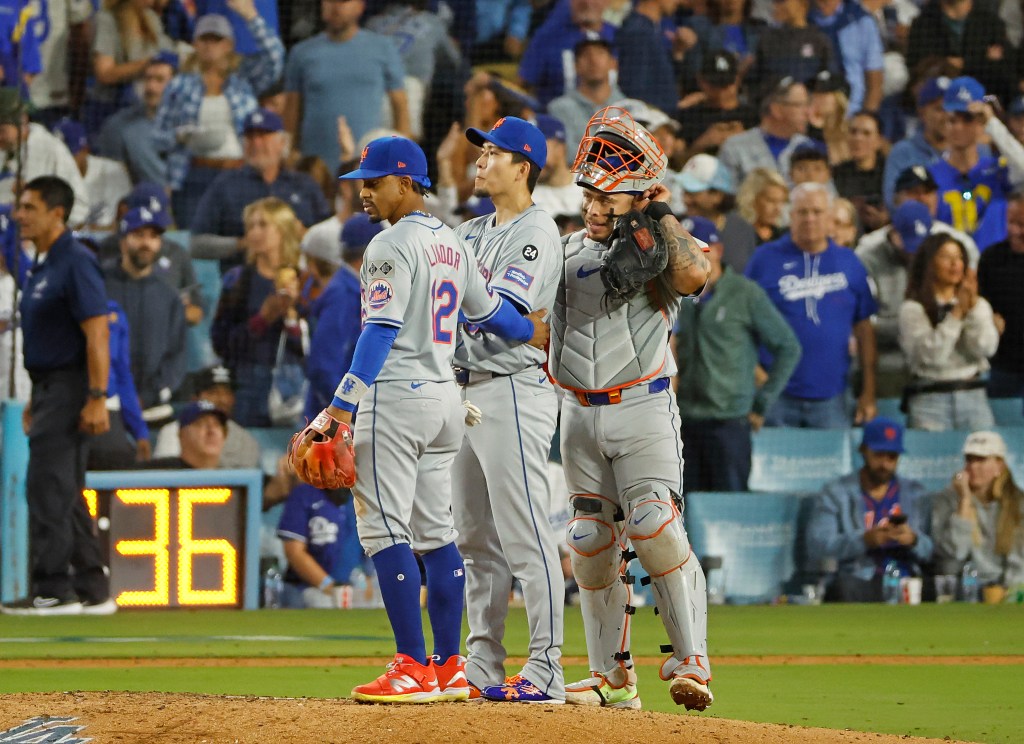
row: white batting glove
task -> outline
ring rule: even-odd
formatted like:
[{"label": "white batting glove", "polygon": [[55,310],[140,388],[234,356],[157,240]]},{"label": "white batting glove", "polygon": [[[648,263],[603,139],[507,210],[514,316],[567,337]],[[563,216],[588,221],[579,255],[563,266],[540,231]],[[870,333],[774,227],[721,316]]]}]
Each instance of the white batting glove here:
[{"label": "white batting glove", "polygon": [[482,410],[466,399],[462,404],[465,409],[465,422],[467,426],[472,427],[478,424],[482,421]]}]

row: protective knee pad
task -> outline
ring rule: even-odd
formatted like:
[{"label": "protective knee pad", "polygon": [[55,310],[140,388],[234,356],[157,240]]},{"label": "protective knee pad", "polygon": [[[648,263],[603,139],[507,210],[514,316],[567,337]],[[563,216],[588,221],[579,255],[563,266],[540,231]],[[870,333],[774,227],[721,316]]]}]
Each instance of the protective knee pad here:
[{"label": "protective knee pad", "polygon": [[575,579],[581,589],[600,590],[619,580],[622,558],[616,530],[614,524],[615,506],[609,501],[595,497],[578,496],[573,498],[574,518],[569,521],[566,532],[566,541],[571,552],[570,557]]}]

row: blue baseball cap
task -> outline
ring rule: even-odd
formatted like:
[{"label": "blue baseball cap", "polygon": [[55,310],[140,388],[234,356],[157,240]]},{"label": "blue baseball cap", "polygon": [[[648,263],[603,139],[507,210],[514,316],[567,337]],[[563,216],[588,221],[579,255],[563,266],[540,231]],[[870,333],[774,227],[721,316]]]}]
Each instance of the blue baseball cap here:
[{"label": "blue baseball cap", "polygon": [[277,113],[265,108],[260,108],[247,115],[243,124],[243,133],[247,134],[251,132],[279,132],[284,130],[284,126],[282,118]]},{"label": "blue baseball cap", "polygon": [[149,64],[164,64],[169,65],[177,73],[179,66],[179,55],[173,51],[167,50],[161,50],[151,58]]},{"label": "blue baseball cap", "polygon": [[546,139],[554,139],[561,142],[566,142],[566,131],[564,123],[559,119],[553,116],[546,114],[536,114],[536,126],[543,134]]},{"label": "blue baseball cap", "polygon": [[928,207],[921,202],[914,200],[906,200],[894,211],[892,219],[892,227],[900,235],[904,251],[911,254],[916,253],[921,244],[930,234],[933,223]]},{"label": "blue baseball cap", "polygon": [[76,121],[66,118],[59,121],[54,127],[53,134],[63,141],[72,154],[77,154],[88,147],[88,140],[84,126]]},{"label": "blue baseball cap", "polygon": [[711,220],[697,216],[690,216],[681,221],[681,226],[694,237],[710,245],[721,242],[716,225]]},{"label": "blue baseball cap", "polygon": [[166,190],[156,182],[143,182],[136,184],[124,199],[124,204],[130,209],[144,207],[153,212],[161,211],[166,213],[170,213],[170,204]]},{"label": "blue baseball cap", "polygon": [[339,176],[339,180],[373,179],[391,175],[402,176],[409,176],[412,180],[425,188],[429,188],[431,184],[428,174],[426,157],[419,145],[408,139],[396,135],[372,140],[363,148],[358,169]]},{"label": "blue baseball cap", "polygon": [[384,229],[382,224],[373,222],[366,213],[360,212],[348,218],[343,225],[340,232],[341,255],[344,260],[356,257],[362,254],[373,237]]},{"label": "blue baseball cap", "polygon": [[485,142],[489,142],[502,149],[522,154],[539,168],[543,168],[546,163],[547,153],[546,136],[536,125],[514,116],[506,116],[498,120],[488,133],[475,128],[466,129],[466,137],[474,145],[482,147]]},{"label": "blue baseball cap", "polygon": [[904,453],[903,440],[904,428],[898,421],[885,417],[878,417],[864,425],[862,437],[861,446],[876,452]]},{"label": "blue baseball cap", "polygon": [[944,76],[928,78],[921,86],[918,91],[916,101],[919,108],[929,104],[944,97],[946,91],[950,85],[950,79]]},{"label": "blue baseball cap", "polygon": [[145,227],[153,227],[162,232],[166,230],[169,225],[169,217],[166,211],[160,210],[152,211],[145,207],[137,207],[129,211],[122,219],[120,223],[120,233],[124,235]]},{"label": "blue baseball cap", "polygon": [[213,403],[207,400],[202,399],[188,403],[181,411],[178,418],[180,427],[185,427],[194,423],[202,417],[207,415],[211,415],[217,418],[221,425],[226,428],[228,420],[228,416]]},{"label": "blue baseball cap", "polygon": [[985,95],[985,90],[981,83],[971,77],[963,76],[951,80],[948,88],[945,92],[943,98],[943,108],[948,112],[967,112],[970,104],[982,100]]}]

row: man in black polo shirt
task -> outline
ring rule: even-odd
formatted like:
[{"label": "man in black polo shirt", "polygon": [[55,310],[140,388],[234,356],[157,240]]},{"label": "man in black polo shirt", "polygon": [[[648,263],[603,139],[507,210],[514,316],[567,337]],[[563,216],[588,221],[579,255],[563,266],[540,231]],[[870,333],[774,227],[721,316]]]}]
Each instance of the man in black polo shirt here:
[{"label": "man in black polo shirt", "polygon": [[44,175],[27,183],[14,213],[24,239],[33,241],[38,255],[26,281],[20,305],[24,336],[24,364],[32,380],[32,396],[23,421],[29,440],[29,460],[26,485],[29,516],[31,568],[30,596],[1,609],[6,614],[36,615],[109,614],[115,612],[94,526],[83,497],[88,436],[105,433],[110,427],[106,404],[109,364],[109,333],[104,283],[94,254],[75,240],[65,223],[74,203],[73,189],[60,178]]},{"label": "man in black polo shirt", "polygon": [[1020,397],[1024,392],[1024,305],[1021,301],[1021,288],[1024,284],[1024,192],[1016,192],[1007,199],[1007,239],[988,248],[982,254],[978,269],[978,290],[992,306],[1001,335],[998,349],[991,361],[992,368],[988,388],[988,397]]},{"label": "man in black polo shirt", "polygon": [[704,56],[702,66],[697,78],[700,92],[687,97],[684,103],[687,107],[678,109],[676,116],[682,127],[682,136],[686,142],[688,157],[700,153],[716,154],[721,144],[731,136],[758,125],[758,115],[753,106],[743,102],[739,94],[740,80],[739,61],[734,53],[722,49]]}]

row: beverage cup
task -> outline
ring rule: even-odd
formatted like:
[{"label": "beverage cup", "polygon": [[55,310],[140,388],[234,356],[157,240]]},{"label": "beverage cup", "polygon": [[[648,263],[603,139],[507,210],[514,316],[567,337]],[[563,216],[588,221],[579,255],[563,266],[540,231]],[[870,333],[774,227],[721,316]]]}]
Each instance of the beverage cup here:
[{"label": "beverage cup", "polygon": [[900,595],[902,604],[917,605],[921,603],[922,588],[923,582],[920,577],[905,577],[900,579]]},{"label": "beverage cup", "polygon": [[983,587],[982,591],[983,601],[986,604],[997,604],[1001,603],[1006,599],[1007,593],[1007,589],[1003,586],[999,584],[994,584]]}]

